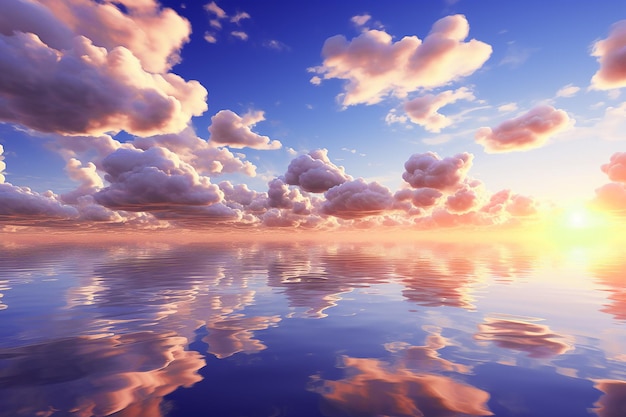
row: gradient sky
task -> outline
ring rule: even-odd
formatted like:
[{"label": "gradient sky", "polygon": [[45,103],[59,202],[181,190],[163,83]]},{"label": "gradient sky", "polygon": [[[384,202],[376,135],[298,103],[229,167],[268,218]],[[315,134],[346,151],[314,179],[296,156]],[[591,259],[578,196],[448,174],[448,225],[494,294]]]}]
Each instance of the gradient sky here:
[{"label": "gradient sky", "polygon": [[10,231],[32,226],[96,229],[121,226],[128,228],[278,227],[316,229],[383,226],[420,229],[457,226],[486,227],[536,221],[546,210],[586,203],[618,212],[626,208],[626,96],[626,4],[615,1],[400,1],[387,2],[279,1],[5,0],[0,5],[0,178],[0,230]]}]

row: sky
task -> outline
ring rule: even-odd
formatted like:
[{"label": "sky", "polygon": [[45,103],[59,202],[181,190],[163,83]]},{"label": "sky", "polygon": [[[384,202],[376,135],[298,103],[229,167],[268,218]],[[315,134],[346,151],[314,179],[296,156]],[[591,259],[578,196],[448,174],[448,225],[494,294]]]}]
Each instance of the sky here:
[{"label": "sky", "polygon": [[620,214],[626,209],[626,54],[626,4],[616,2],[458,0],[377,2],[294,1],[6,0],[0,4],[0,230],[7,233],[20,231],[251,230],[314,231],[384,228],[401,230],[484,229],[554,222],[556,213],[567,217],[570,226],[590,226],[589,209]]}]

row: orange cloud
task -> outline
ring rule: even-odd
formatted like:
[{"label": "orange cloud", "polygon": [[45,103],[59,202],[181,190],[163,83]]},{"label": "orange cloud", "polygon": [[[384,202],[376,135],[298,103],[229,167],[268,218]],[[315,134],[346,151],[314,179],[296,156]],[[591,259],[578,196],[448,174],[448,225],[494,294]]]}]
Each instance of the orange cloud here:
[{"label": "orange cloud", "polygon": [[435,22],[430,32],[423,41],[415,36],[407,36],[394,43],[391,35],[381,30],[365,30],[357,37],[349,41],[344,36],[338,35],[327,39],[322,50],[324,60],[322,66],[310,69],[317,74],[311,82],[318,83],[323,79],[331,79],[336,78],[346,80],[344,93],[340,95],[340,101],[345,106],[360,104],[376,104],[389,95],[404,97],[410,92],[444,86],[463,77],[469,76],[482,66],[492,53],[491,45],[472,39],[465,42],[469,32],[469,25],[464,15],[454,15],[445,17]]},{"label": "orange cloud", "polygon": [[626,86],[626,65],[625,61],[626,55],[626,20],[622,20],[612,25],[608,38],[596,42],[593,47],[592,55],[596,57],[600,65],[600,69],[595,73],[591,80],[591,84],[593,88],[604,90],[616,88],[620,88]]},{"label": "orange cloud", "polygon": [[478,130],[475,135],[476,142],[484,146],[486,153],[496,153],[518,151],[523,151],[540,147],[544,145],[550,137],[570,126],[573,121],[569,117],[565,111],[556,109],[547,105],[541,105],[532,109],[522,116],[503,122],[495,128],[483,127]]}]

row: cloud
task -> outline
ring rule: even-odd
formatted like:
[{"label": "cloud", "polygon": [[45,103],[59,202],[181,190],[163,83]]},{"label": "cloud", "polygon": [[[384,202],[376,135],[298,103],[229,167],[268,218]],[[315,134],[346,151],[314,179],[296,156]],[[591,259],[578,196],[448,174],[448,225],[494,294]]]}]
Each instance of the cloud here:
[{"label": "cloud", "polygon": [[396,201],[405,201],[410,200],[414,207],[430,207],[436,205],[443,194],[441,191],[431,188],[408,189],[408,188],[399,191],[395,193],[394,197]]},{"label": "cloud", "polygon": [[[480,202],[480,194],[475,188],[466,185],[455,192],[454,194],[447,197],[445,204],[446,209],[455,213],[464,213],[476,208]],[[482,184],[476,186],[481,186]]]},{"label": "cloud", "polygon": [[[53,35],[47,27],[50,20],[39,21],[31,14],[34,9],[39,9],[39,5],[17,0],[9,0],[11,6],[7,8],[13,16],[7,18],[14,31],[27,32],[41,34],[41,40],[52,48],[61,50],[69,48],[71,39],[60,35],[63,26],[74,34],[88,38],[96,45],[105,48],[110,51],[119,46],[126,48],[136,56],[145,70],[152,73],[165,73],[181,60],[179,54],[181,47],[190,40],[191,26],[188,21],[169,8],[162,8],[157,1],[151,0],[134,1],[130,0],[113,1],[107,0],[97,3],[90,0],[69,0],[61,2],[54,0],[39,0],[40,4],[47,9],[58,21]],[[123,12],[116,4],[124,5]],[[15,13],[22,18],[13,19]],[[162,30],[167,26],[167,31]]]},{"label": "cloud", "polygon": [[232,31],[231,34],[232,36],[237,38],[243,41],[245,41],[248,39],[248,35],[245,32],[241,31]]},{"label": "cloud", "polygon": [[249,19],[252,17],[246,12],[238,12],[238,13],[231,17],[230,20],[232,22],[236,24],[239,24],[240,21],[244,19]]},{"label": "cloud", "polygon": [[595,190],[596,194],[592,202],[592,204],[604,210],[612,211],[622,213],[626,213],[626,185],[624,184],[612,182],[601,186]]},{"label": "cloud", "polygon": [[580,87],[575,86],[572,84],[568,84],[557,91],[556,96],[558,97],[562,97],[567,98],[572,97],[577,94],[580,90]]},{"label": "cloud", "polygon": [[375,182],[367,183],[362,179],[345,182],[326,191],[324,195],[326,199],[322,205],[322,212],[326,214],[348,219],[357,218],[379,214],[390,208],[393,204],[393,196],[389,189]]},{"label": "cloud", "polygon": [[456,90],[451,90],[445,91],[436,95],[430,94],[418,97],[405,103],[403,107],[411,121],[424,127],[427,131],[438,133],[441,129],[451,125],[454,122],[449,118],[438,112],[442,107],[460,100],[466,100],[471,101],[476,98],[471,91],[466,87],[462,87]]},{"label": "cloud", "polygon": [[94,163],[90,162],[83,166],[83,165],[77,158],[71,158],[66,165],[66,171],[71,179],[81,184],[74,190],[61,196],[62,201],[66,203],[75,204],[77,203],[79,197],[92,194],[102,188],[104,185],[102,180],[96,171],[96,167]]},{"label": "cloud", "polygon": [[596,89],[605,90],[619,88],[626,86],[626,20],[622,20],[612,25],[609,36],[605,39],[595,42],[592,52],[592,56],[596,57],[600,65],[599,69],[593,76],[591,80],[591,87]]},{"label": "cloud", "polygon": [[611,155],[609,164],[603,164],[601,167],[602,172],[606,173],[610,180],[623,183],[626,183],[626,152],[618,152]]},{"label": "cloud", "polygon": [[503,113],[517,111],[518,107],[518,106],[516,103],[512,102],[513,103],[508,103],[500,106],[498,107],[498,111]]},{"label": "cloud", "polygon": [[214,34],[208,33],[210,32],[205,32],[204,34],[204,38],[207,42],[212,44],[217,43],[217,39]]},{"label": "cloud", "polygon": [[211,184],[208,178],[200,176],[193,167],[183,161],[175,154],[161,147],[152,147],[145,151],[136,149],[118,149],[103,160],[103,168],[106,173],[105,180],[111,184],[94,195],[95,200],[101,205],[119,210],[136,211],[153,211],[174,210],[189,206],[206,206],[220,202],[224,196],[217,185]]},{"label": "cloud", "polygon": [[371,17],[369,14],[363,14],[361,15],[356,15],[354,16],[350,19],[352,23],[358,27],[363,26],[369,21],[370,21]]},{"label": "cloud", "polygon": [[[109,51],[94,45],[89,39],[82,37],[73,38],[71,48],[62,50],[51,49],[36,34],[17,32],[10,36],[0,36],[0,66],[2,70],[2,79],[0,83],[0,120],[19,124],[39,131],[69,135],[98,135],[111,131],[125,130],[132,134],[146,135],[179,131],[185,128],[191,117],[201,115],[207,108],[206,100],[207,90],[196,81],[187,82],[173,73],[157,74],[146,72],[131,51],[123,47],[115,47]],[[67,74],[82,74],[78,78]]]},{"label": "cloud", "polygon": [[209,3],[204,6],[204,9],[208,12],[215,15],[218,19],[223,19],[227,18],[227,15],[225,11],[221,8],[214,1],[210,3]]},{"label": "cloud", "polygon": [[344,168],[334,165],[327,156],[328,152],[326,149],[319,149],[309,152],[308,154],[299,156],[291,161],[284,176],[286,184],[293,185],[297,185],[305,191],[316,193],[324,192],[353,178],[346,174]]},{"label": "cloud", "polygon": [[366,30],[351,41],[340,35],[327,39],[322,49],[323,65],[310,69],[317,74],[315,80],[328,79],[342,79],[347,81],[344,91],[339,98],[342,105],[347,106],[359,104],[376,104],[389,95],[404,97],[410,92],[444,86],[463,77],[469,76],[481,67],[491,54],[492,46],[476,40],[464,41],[469,33],[469,25],[465,17],[461,15],[443,17],[435,23],[427,37],[423,41],[415,36],[407,36],[394,43],[391,35],[381,30]]},{"label": "cloud", "polygon": [[541,105],[532,109],[523,115],[503,122],[495,128],[483,127],[478,130],[475,135],[476,142],[484,146],[486,153],[498,153],[528,150],[538,148],[544,145],[550,137],[568,128],[574,122],[565,111],[556,109],[547,105]]},{"label": "cloud", "polygon": [[15,186],[9,183],[0,183],[0,220],[6,223],[33,225],[39,223],[43,223],[54,220],[73,220],[78,218],[79,214],[78,210],[74,207],[62,203],[55,194],[49,191],[42,194],[33,191],[27,187],[23,187]]},{"label": "cloud", "polygon": [[210,133],[210,142],[216,145],[227,146],[234,148],[249,148],[263,150],[272,150],[282,148],[281,142],[277,140],[272,140],[268,137],[259,135],[251,130],[258,122],[265,120],[264,111],[251,111],[241,116],[229,110],[221,110],[215,115],[211,117],[211,124],[208,129]]},{"label": "cloud", "polygon": [[464,180],[465,176],[472,165],[473,155],[468,153],[463,153],[441,159],[436,153],[430,152],[420,154],[413,154],[404,165],[406,171],[402,174],[402,178],[414,188],[421,188],[426,187],[441,190],[447,190],[456,188]]},{"label": "cloud", "polygon": [[519,319],[499,318],[494,318],[488,317],[483,324],[479,324],[479,332],[474,337],[478,340],[491,341],[500,347],[527,353],[530,358],[546,358],[562,354],[571,349],[570,345],[562,340],[563,336],[554,333],[546,326]]}]

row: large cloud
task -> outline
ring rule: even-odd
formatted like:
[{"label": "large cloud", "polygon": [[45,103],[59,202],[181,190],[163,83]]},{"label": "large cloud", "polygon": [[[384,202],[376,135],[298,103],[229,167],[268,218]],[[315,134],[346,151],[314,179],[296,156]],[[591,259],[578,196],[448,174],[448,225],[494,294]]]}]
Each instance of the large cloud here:
[{"label": "large cloud", "polygon": [[[189,33],[188,23],[170,9],[162,10],[151,0],[139,2],[122,1],[128,12],[123,14],[112,2],[106,1],[101,4],[86,0],[72,0],[68,2],[46,1],[42,4],[17,0],[10,0],[0,21],[0,120],[20,124],[39,131],[75,135],[88,134],[93,135],[122,130],[143,135],[181,131],[193,116],[201,115],[207,108],[206,102],[207,90],[195,81],[187,82],[177,75],[165,72],[177,59],[177,52]],[[162,24],[168,24],[168,33],[162,31]]]},{"label": "large cloud", "polygon": [[605,90],[615,88],[626,87],[626,20],[621,20],[613,25],[608,38],[596,42],[593,48],[592,55],[595,56],[600,64],[600,69],[593,76],[591,82],[593,88]]},{"label": "large cloud", "polygon": [[6,165],[4,161],[4,155],[3,157],[4,149],[3,147],[0,143],[0,184],[4,183],[5,179],[4,175],[4,170],[6,169]]},{"label": "large cloud", "polygon": [[420,154],[413,154],[404,165],[405,169],[402,178],[414,188],[421,188],[426,187],[441,190],[445,190],[457,188],[464,179],[472,164],[473,155],[468,153],[463,153],[442,159],[436,154],[432,152]]},{"label": "large cloud", "polygon": [[443,86],[463,77],[470,75],[480,68],[493,52],[491,46],[476,40],[465,41],[469,33],[469,25],[464,15],[454,15],[442,18],[435,23],[430,32],[423,41],[415,36],[407,36],[394,43],[391,35],[381,30],[366,30],[351,41],[340,35],[327,39],[322,50],[324,60],[322,65],[310,70],[318,74],[312,81],[319,84],[320,78],[329,79],[337,78],[347,80],[345,91],[341,98],[341,103],[345,106],[377,103],[390,94],[403,97],[409,92]]},{"label": "large cloud", "polygon": [[228,146],[234,148],[242,148],[246,147],[255,149],[268,150],[279,149],[283,145],[277,140],[270,140],[270,137],[259,135],[251,130],[259,122],[265,120],[264,113],[260,111],[249,112],[241,116],[229,110],[221,110],[211,118],[211,124],[208,129],[211,135],[210,142],[217,145]]},{"label": "large cloud", "polygon": [[78,210],[74,207],[66,205],[59,201],[58,197],[49,191],[42,194],[36,192],[27,187],[21,187],[6,183],[0,183],[0,220],[6,223],[15,224],[28,224],[41,223],[53,220],[68,220],[78,218],[79,214]]},{"label": "large cloud", "polygon": [[375,182],[367,183],[363,179],[358,179],[353,181],[349,181],[328,190],[325,194],[326,200],[322,206],[322,211],[327,214],[343,218],[358,218],[371,215],[380,214],[391,207],[393,204],[393,196],[389,189]]},{"label": "large cloud", "polygon": [[180,160],[177,155],[163,148],[153,147],[145,151],[134,149],[119,149],[103,160],[103,167],[106,173],[105,180],[111,184],[94,195],[97,202],[107,207],[131,211],[149,211],[170,210],[187,206],[205,206],[220,202],[223,198],[223,194],[217,185],[211,184],[208,178],[200,176],[193,167]]},{"label": "large cloud", "polygon": [[421,125],[428,131],[438,133],[444,128],[452,124],[452,120],[444,115],[438,112],[442,107],[460,100],[466,100],[470,101],[476,99],[471,91],[464,87],[454,90],[450,90],[434,95],[430,94],[418,97],[404,104],[404,109],[412,122]]},{"label": "large cloud", "polygon": [[484,146],[486,153],[498,153],[516,151],[523,151],[540,147],[544,145],[550,137],[570,126],[573,122],[565,111],[556,109],[547,105],[541,105],[532,109],[522,116],[503,122],[495,128],[483,127],[478,130],[475,135],[476,142]]},{"label": "large cloud", "polygon": [[601,170],[608,175],[609,179],[613,181],[619,182],[626,183],[626,152],[618,152],[613,154],[610,158],[610,162],[601,166]]},{"label": "large cloud", "polygon": [[334,165],[327,156],[328,152],[326,149],[318,149],[298,157],[291,161],[285,174],[285,182],[290,185],[298,185],[305,191],[316,193],[324,192],[353,178],[346,174],[344,168]]}]

